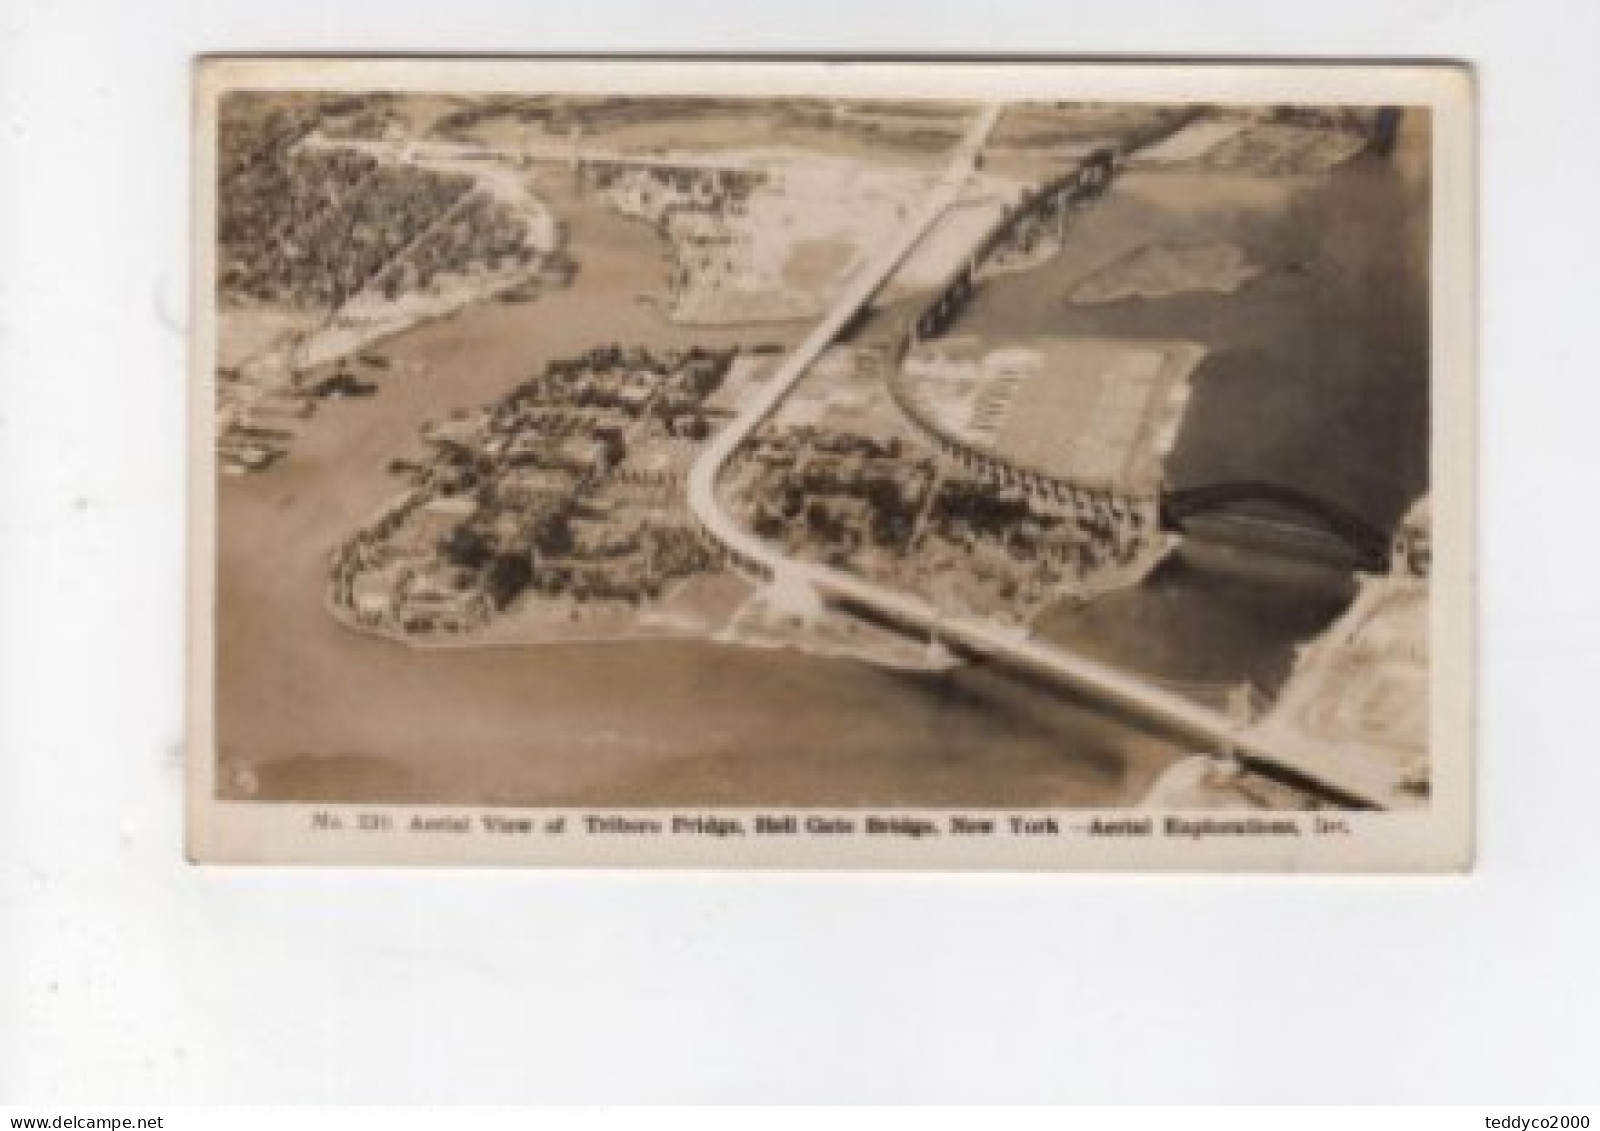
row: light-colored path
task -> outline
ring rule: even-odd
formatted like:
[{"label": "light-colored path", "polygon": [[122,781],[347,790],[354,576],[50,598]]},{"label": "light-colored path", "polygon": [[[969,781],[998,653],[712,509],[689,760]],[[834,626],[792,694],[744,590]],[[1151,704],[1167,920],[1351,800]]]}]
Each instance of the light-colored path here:
[{"label": "light-colored path", "polygon": [[542,163],[572,164],[575,158],[579,164],[661,169],[669,171],[690,170],[717,172],[754,172],[763,168],[761,163],[738,155],[664,154],[609,150],[581,145],[575,150],[571,144],[529,142],[515,152],[529,160]]}]

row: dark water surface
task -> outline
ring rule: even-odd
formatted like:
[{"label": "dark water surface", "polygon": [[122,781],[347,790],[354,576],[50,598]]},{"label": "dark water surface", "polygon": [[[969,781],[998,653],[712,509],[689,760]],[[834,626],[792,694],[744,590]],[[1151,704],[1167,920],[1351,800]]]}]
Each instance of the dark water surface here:
[{"label": "dark water surface", "polygon": [[[1299,489],[1339,504],[1386,530],[1427,487],[1429,386],[1426,128],[1414,120],[1393,160],[1364,154],[1325,177],[1249,183],[1216,174],[1130,174],[1097,209],[1083,216],[1064,253],[1033,273],[998,278],[982,290],[956,329],[997,341],[1075,335],[1192,340],[1209,351],[1194,375],[1192,400],[1167,466],[1170,484],[1180,489],[1233,480],[1259,480]],[[1193,539],[1140,585],[1078,610],[1054,609],[1037,626],[1045,638],[1162,680],[1211,702],[1222,685],[1246,680],[1273,693],[1286,676],[1296,645],[1321,632],[1348,604],[1355,590],[1346,564],[1317,564],[1205,539]],[[1234,294],[1200,292],[1090,306],[1067,302],[1073,287],[1105,263],[1147,241],[1233,240],[1263,273]]]}]

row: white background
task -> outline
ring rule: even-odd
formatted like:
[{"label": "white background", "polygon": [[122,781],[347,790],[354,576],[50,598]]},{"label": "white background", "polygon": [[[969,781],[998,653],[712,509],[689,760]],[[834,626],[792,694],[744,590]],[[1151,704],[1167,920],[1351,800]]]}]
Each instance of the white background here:
[{"label": "white background", "polygon": [[[1600,589],[1588,577],[1599,548],[1585,496],[1600,404],[1594,327],[1600,8],[1581,2],[1067,3],[805,1],[761,10],[737,0],[618,4],[390,0],[368,7],[299,0],[254,4],[0,0],[0,1101],[867,1100],[1593,1102],[1600,1027],[1599,744],[1591,712],[1600,692]],[[188,64],[196,51],[635,51],[689,49],[731,51],[1167,53],[1451,57],[1480,63],[1482,144],[1482,797],[1479,864],[1472,877],[1425,880],[1150,880],[613,875],[504,872],[191,869],[180,853]]]}]

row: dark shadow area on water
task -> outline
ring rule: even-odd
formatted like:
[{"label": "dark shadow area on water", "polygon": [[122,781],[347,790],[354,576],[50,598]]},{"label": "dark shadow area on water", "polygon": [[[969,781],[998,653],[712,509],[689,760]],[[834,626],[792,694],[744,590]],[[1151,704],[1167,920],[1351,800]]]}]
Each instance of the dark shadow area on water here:
[{"label": "dark shadow area on water", "polygon": [[1216,706],[1225,687],[1245,680],[1271,695],[1287,678],[1297,645],[1323,631],[1348,605],[1356,590],[1352,575],[1341,568],[1193,540],[1178,549],[1138,587],[1112,593],[1078,609],[1062,606],[1048,612],[1035,627],[1042,638],[1113,666],[1173,684],[1171,689]]}]

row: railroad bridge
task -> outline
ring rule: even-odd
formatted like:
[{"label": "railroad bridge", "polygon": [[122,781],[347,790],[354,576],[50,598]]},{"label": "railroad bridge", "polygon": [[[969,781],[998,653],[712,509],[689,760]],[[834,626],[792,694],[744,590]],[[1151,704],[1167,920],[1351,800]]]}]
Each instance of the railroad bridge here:
[{"label": "railroad bridge", "polygon": [[1041,228],[1064,223],[1071,210],[1101,196],[1111,183],[1116,157],[1111,148],[1098,149],[1066,173],[1060,174],[1028,193],[990,228],[966,259],[937,289],[937,295],[913,322],[913,336],[919,341],[940,336],[960,314],[974,293],[980,274],[1006,251],[1038,238]]},{"label": "railroad bridge", "polygon": [[1068,171],[1054,177],[1027,193],[982,240],[975,256],[979,263],[987,262],[994,254],[1031,237],[1048,225],[1063,223],[1072,209],[1097,199],[1109,188],[1117,159],[1115,152],[1108,147],[1094,151]]},{"label": "railroad bridge", "polygon": [[1338,503],[1280,484],[1256,480],[1220,482],[1188,489],[1164,491],[1159,510],[1163,527],[1176,531],[1188,531],[1196,520],[1205,520],[1208,530],[1213,522],[1255,544],[1265,542],[1290,552],[1317,556],[1338,555],[1352,556],[1363,569],[1383,569],[1388,561],[1390,538],[1387,531]]},{"label": "railroad bridge", "polygon": [[[896,342],[888,389],[903,412],[950,451],[1034,493],[1071,501],[1103,495],[1108,505],[1116,492],[1108,485],[1051,481],[967,448],[926,418],[902,385],[899,364],[918,343],[940,337],[955,322],[975,294],[983,275],[1016,248],[1029,246],[1046,227],[1064,225],[1073,211],[1100,197],[1110,187],[1120,156],[1108,147],[1094,152],[1070,169],[1028,193],[987,231],[964,261],[948,275],[931,300],[909,320]],[[1143,503],[1157,503],[1162,528],[1183,533],[1195,528],[1291,555],[1329,559],[1367,570],[1384,569],[1389,557],[1390,534],[1354,512],[1327,499],[1275,483],[1240,479],[1161,493],[1158,500],[1144,498]],[[1121,515],[1144,512],[1139,500],[1124,497]],[[1184,118],[1165,131],[1182,126]]]},{"label": "railroad bridge", "polygon": [[1032,246],[1053,227],[1058,239],[1073,212],[1102,197],[1109,190],[1118,167],[1137,151],[1176,133],[1201,116],[1203,107],[1192,107],[1118,147],[1104,146],[1093,150],[1068,169],[1028,191],[977,240],[969,256],[936,288],[936,297],[914,318],[899,348],[902,356],[918,341],[938,337],[954,322],[973,295],[982,272],[995,270],[1008,253]]}]

